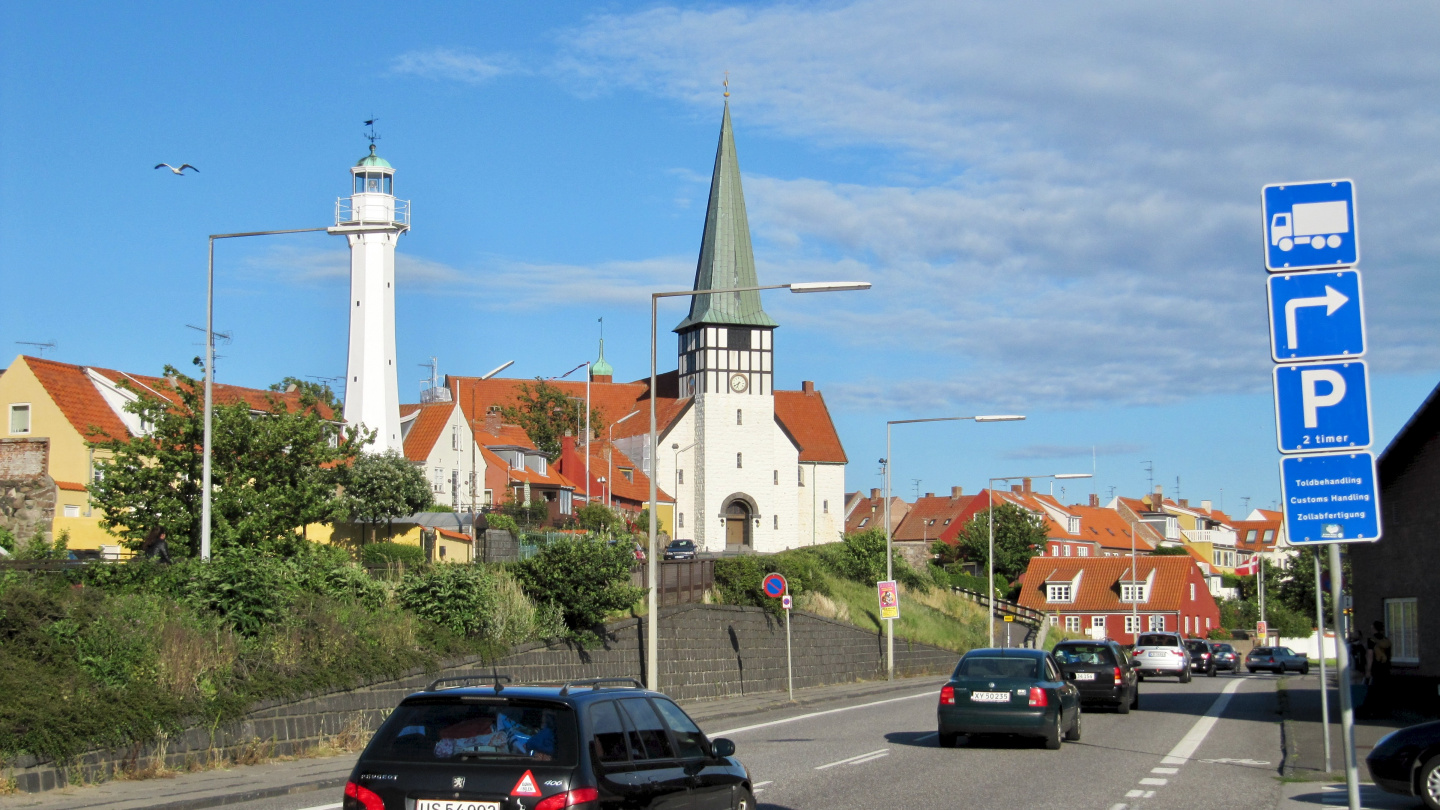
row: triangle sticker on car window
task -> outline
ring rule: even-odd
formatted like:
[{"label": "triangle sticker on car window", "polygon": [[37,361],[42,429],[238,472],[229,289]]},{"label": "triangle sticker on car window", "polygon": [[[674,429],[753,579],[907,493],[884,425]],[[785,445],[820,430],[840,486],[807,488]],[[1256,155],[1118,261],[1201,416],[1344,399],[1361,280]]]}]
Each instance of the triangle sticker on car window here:
[{"label": "triangle sticker on car window", "polygon": [[512,790],[510,795],[515,796],[539,796],[541,794],[536,781],[531,771],[527,770]]}]

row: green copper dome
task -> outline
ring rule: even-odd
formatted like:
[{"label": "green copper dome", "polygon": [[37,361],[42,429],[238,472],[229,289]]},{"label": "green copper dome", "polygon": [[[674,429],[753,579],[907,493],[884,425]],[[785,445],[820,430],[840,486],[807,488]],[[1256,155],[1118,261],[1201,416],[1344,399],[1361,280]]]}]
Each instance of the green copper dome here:
[{"label": "green copper dome", "polygon": [[390,169],[393,168],[386,160],[378,156],[375,152],[376,147],[371,143],[370,150],[370,154],[358,161],[356,167],[378,167]]},{"label": "green copper dome", "polygon": [[605,361],[603,351],[603,337],[600,341],[599,359],[590,366],[590,374],[592,379],[599,376],[609,376],[613,377],[613,368]]}]

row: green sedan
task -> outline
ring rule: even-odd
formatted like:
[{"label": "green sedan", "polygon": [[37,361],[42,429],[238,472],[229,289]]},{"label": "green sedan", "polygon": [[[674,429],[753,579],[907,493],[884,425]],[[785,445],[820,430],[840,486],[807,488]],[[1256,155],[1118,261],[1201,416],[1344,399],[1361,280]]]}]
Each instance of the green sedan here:
[{"label": "green sedan", "polygon": [[1047,749],[1059,750],[1062,740],[1077,741],[1081,739],[1081,713],[1079,689],[1066,679],[1054,658],[1042,649],[974,649],[963,656],[947,684],[942,688],[938,708],[938,740],[942,747],[954,747],[960,735],[1002,734],[1042,738]]}]

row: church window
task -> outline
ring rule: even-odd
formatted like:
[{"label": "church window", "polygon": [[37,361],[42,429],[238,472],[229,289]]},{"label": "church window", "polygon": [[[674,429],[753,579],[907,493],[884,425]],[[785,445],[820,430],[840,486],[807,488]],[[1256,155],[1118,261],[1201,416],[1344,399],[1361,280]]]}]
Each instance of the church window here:
[{"label": "church window", "polygon": [[778,525],[778,514],[772,517],[774,517],[774,522],[773,524],[774,528],[778,530],[779,526]]},{"label": "church window", "polygon": [[828,514],[828,500],[824,500],[822,503],[822,513]]},{"label": "church window", "polygon": [[452,450],[458,450],[460,447],[459,430],[459,426],[452,426]]},{"label": "church window", "polygon": [[677,471],[677,484],[684,485],[684,472],[682,468]]},{"label": "church window", "polygon": [[677,528],[684,528],[684,513],[677,513]]},{"label": "church window", "polygon": [[803,466],[797,467],[798,479],[798,485],[802,487],[805,486],[805,481],[804,470]]},{"label": "church window", "polygon": [[737,408],[736,425],[743,425],[743,410]]},{"label": "church window", "polygon": [[737,463],[737,468],[743,468],[743,453],[737,453],[736,459]]},{"label": "church window", "polygon": [[774,470],[774,484],[777,485],[779,484],[779,479],[778,470]]}]

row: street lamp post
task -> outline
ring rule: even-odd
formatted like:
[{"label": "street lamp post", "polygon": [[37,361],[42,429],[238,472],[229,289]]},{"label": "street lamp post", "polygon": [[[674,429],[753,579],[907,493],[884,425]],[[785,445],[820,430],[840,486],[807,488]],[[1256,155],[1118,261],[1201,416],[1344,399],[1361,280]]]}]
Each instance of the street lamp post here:
[{"label": "street lamp post", "polygon": [[206,350],[205,367],[203,449],[202,472],[202,516],[200,554],[201,560],[208,560],[210,556],[212,529],[212,506],[213,390],[214,340],[213,322],[214,298],[214,240],[221,239],[327,231],[328,227],[311,228],[216,234],[209,235],[207,280],[206,329]]},{"label": "street lamp post", "polygon": [[987,623],[989,634],[989,646],[993,648],[995,644],[994,621],[995,614],[994,607],[995,598],[994,577],[994,483],[999,482],[1006,482],[1014,480],[1051,478],[1062,480],[1091,478],[1093,474],[1085,473],[997,477],[990,478],[987,488],[988,504],[987,514],[989,527],[988,552],[988,584],[989,592],[987,596],[990,616]]},{"label": "street lamp post", "polygon": [[647,447],[650,458],[649,483],[648,557],[647,561],[646,684],[649,689],[658,690],[658,609],[656,549],[658,496],[656,479],[657,441],[656,401],[657,363],[656,356],[658,300],[662,298],[689,296],[706,293],[734,293],[788,288],[793,293],[811,293],[867,290],[872,285],[868,282],[805,282],[798,283],[736,287],[697,291],[691,290],[657,292],[651,294],[649,409],[650,422]]},{"label": "street lamp post", "polygon": [[[1021,415],[986,415],[978,416],[945,417],[887,421],[886,456],[882,461],[885,471],[885,486],[884,519],[886,539],[886,580],[893,580],[893,542],[890,516],[891,494],[891,433],[893,425],[932,422],[959,421],[991,422],[1022,421],[1027,417]],[[886,622],[887,650],[887,679],[894,680],[894,619]]]},{"label": "street lamp post", "polygon": [[[615,427],[640,413],[637,409],[611,424],[609,428],[609,443],[607,447],[607,481],[613,481],[613,433]],[[607,486],[605,490],[606,502],[607,507],[613,510],[613,486]]]}]

